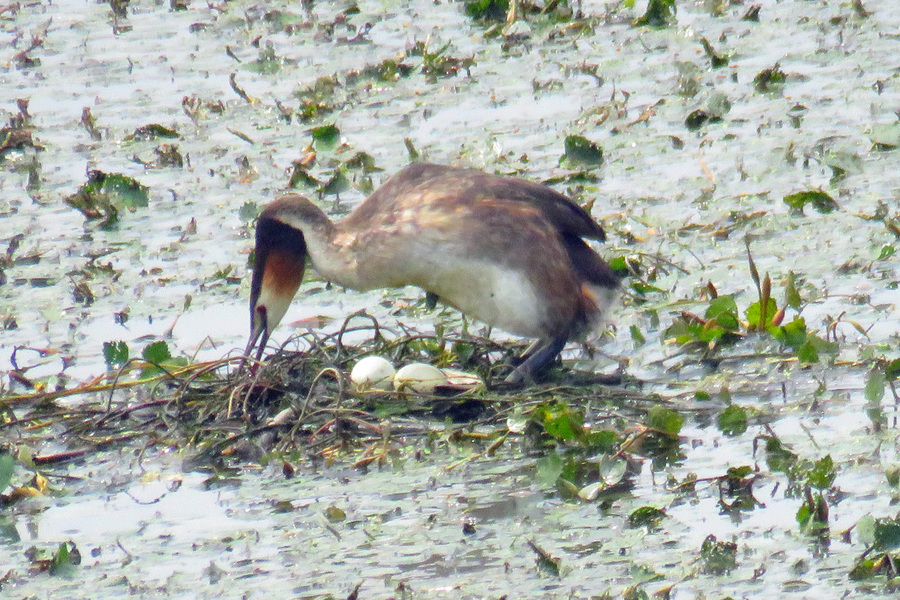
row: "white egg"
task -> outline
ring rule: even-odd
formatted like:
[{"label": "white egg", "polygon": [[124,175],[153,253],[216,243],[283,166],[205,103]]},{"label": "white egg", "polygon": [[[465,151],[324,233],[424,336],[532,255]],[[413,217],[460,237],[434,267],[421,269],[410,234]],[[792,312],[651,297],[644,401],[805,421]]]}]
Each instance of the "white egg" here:
[{"label": "white egg", "polygon": [[441,370],[431,365],[423,363],[411,363],[398,370],[393,381],[395,389],[399,391],[410,391],[421,394],[429,394],[434,393],[436,387],[447,384],[447,378]]},{"label": "white egg", "polygon": [[375,390],[387,391],[391,389],[392,383],[395,373],[395,369],[391,363],[381,356],[369,356],[362,359],[355,364],[350,375],[350,379],[358,391]]}]

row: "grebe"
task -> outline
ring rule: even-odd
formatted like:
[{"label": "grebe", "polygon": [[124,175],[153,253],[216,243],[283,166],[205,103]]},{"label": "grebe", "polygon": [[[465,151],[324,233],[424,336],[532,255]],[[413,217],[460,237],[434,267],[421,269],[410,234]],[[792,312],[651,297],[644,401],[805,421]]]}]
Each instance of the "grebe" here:
[{"label": "grebe", "polygon": [[512,384],[534,379],[559,354],[568,340],[589,331],[614,299],[619,283],[617,275],[583,239],[605,240],[604,231],[587,212],[565,196],[545,186],[520,179],[434,164],[415,163],[398,172],[338,224],[332,223],[322,210],[300,195],[289,195],[275,200],[263,210],[258,220],[250,303],[252,332],[245,352],[247,356],[258,344],[257,359],[261,359],[269,336],[281,320],[303,279],[307,254],[314,269],[325,279],[347,288],[364,290],[412,285],[481,322],[519,336],[537,338],[506,381]]}]

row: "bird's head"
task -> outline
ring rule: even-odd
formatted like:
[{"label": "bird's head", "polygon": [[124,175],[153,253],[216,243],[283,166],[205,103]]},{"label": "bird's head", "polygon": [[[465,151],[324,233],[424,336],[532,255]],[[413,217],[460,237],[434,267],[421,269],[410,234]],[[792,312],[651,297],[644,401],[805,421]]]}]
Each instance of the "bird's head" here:
[{"label": "bird's head", "polygon": [[280,322],[303,279],[307,252],[305,239],[301,230],[286,223],[284,217],[291,207],[287,199],[280,199],[270,204],[261,214],[256,229],[255,254],[250,296],[251,334],[245,353],[245,357],[257,347],[256,360],[261,359],[270,334]]}]

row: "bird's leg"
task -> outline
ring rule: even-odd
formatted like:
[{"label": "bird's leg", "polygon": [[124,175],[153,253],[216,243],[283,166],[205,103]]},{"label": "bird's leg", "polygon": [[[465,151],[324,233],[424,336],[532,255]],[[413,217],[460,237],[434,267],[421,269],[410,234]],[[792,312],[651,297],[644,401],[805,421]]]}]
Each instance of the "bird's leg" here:
[{"label": "bird's leg", "polygon": [[519,384],[532,379],[551,363],[564,347],[569,335],[563,335],[559,337],[536,341],[523,355],[525,359],[504,381],[510,384]]}]

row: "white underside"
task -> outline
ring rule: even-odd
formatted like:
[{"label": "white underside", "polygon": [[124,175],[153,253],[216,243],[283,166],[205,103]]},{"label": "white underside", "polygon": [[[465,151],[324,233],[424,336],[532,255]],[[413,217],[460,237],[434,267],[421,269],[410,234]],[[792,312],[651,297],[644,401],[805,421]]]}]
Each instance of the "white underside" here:
[{"label": "white underside", "polygon": [[438,295],[442,301],[455,307],[467,315],[489,325],[519,336],[536,338],[545,335],[541,325],[544,321],[545,309],[530,281],[523,274],[493,265],[474,261],[458,265],[453,269],[434,269],[425,281],[416,283]]}]

